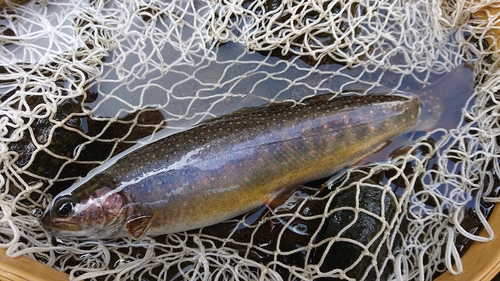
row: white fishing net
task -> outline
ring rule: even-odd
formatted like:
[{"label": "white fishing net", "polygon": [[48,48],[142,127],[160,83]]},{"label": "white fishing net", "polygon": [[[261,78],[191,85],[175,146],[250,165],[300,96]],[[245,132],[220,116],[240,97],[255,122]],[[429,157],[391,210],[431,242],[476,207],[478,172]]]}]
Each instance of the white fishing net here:
[{"label": "white fishing net", "polygon": [[[498,20],[495,15],[485,16],[487,1],[377,1],[345,1],[131,0],[53,0],[28,3],[0,11],[0,150],[1,160],[0,229],[1,245],[10,256],[25,255],[70,274],[70,278],[97,280],[317,280],[322,278],[382,280],[430,280],[438,272],[449,270],[458,274],[461,270],[458,240],[488,241],[494,234],[482,238],[474,233],[478,225],[470,226],[471,220],[490,229],[482,212],[488,207],[483,197],[494,194],[499,182],[498,148],[500,101],[497,92],[500,88],[494,33],[490,31]],[[319,191],[317,182],[299,189],[287,203],[272,212],[265,207],[215,227],[139,240],[120,239],[109,241],[60,241],[51,237],[42,229],[39,219],[51,198],[90,170],[144,137],[163,135],[187,128],[201,120],[228,113],[243,107],[328,93],[413,92],[431,83],[464,61],[473,61],[477,80],[476,90],[458,130],[415,135],[416,144],[387,163],[343,171],[328,181],[328,188]],[[484,16],[473,16],[481,10]]]}]

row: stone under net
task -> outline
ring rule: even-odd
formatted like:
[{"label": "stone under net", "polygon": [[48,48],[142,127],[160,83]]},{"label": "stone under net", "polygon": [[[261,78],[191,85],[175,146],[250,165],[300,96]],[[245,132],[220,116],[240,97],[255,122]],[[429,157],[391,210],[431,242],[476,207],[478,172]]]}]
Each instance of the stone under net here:
[{"label": "stone under net", "polygon": [[[490,34],[483,29],[498,20],[475,18],[472,14],[488,4],[466,1],[213,1],[69,0],[65,1],[31,2],[0,13],[0,146],[2,166],[0,172],[1,245],[10,256],[25,255],[68,273],[77,280],[184,280],[310,280],[317,278],[399,280],[403,279],[430,280],[438,272],[448,270],[457,273],[461,270],[457,237],[486,242],[493,236],[482,210],[497,186],[500,169],[498,162],[499,73],[495,60],[497,53]],[[140,240],[120,239],[109,241],[60,241],[42,230],[39,219],[52,197],[94,168],[130,146],[187,128],[201,121],[246,107],[334,92],[339,94],[400,93],[417,91],[465,61],[473,61],[477,83],[459,130],[441,131],[412,136],[416,144],[389,162],[343,171],[327,181],[328,188],[318,189],[318,182],[301,187],[289,201],[274,211],[263,208],[213,227]],[[472,213],[489,232],[489,237],[475,236],[461,221]]]}]

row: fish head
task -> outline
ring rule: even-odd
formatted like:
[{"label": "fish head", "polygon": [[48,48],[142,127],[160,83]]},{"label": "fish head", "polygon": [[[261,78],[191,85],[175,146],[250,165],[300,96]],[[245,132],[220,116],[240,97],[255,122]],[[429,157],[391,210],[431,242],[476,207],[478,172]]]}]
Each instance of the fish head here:
[{"label": "fish head", "polygon": [[123,229],[123,225],[126,215],[126,197],[120,192],[113,188],[113,184],[109,180],[104,180],[99,176],[79,186],[70,193],[59,195],[53,199],[49,206],[48,211],[42,219],[42,223],[45,228],[54,235],[58,237],[96,239],[111,237],[110,234],[115,235]]}]

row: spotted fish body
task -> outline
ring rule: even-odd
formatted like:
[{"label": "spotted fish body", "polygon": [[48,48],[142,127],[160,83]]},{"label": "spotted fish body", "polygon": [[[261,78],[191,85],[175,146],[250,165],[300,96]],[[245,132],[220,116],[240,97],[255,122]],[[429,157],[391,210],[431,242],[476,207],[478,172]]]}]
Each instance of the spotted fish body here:
[{"label": "spotted fish body", "polygon": [[346,96],[332,99],[332,95],[324,95],[306,99],[300,104],[285,103],[271,104],[265,107],[249,109],[204,122],[193,128],[167,137],[142,147],[124,156],[89,180],[59,195],[52,201],[48,212],[43,219],[44,226],[60,237],[109,238],[129,236],[136,238],[146,235],[157,235],[193,229],[218,223],[249,211],[271,201],[280,194],[309,181],[326,177],[347,166],[354,164],[387,144],[390,140],[414,127],[419,120],[420,100],[415,97],[389,95]]}]

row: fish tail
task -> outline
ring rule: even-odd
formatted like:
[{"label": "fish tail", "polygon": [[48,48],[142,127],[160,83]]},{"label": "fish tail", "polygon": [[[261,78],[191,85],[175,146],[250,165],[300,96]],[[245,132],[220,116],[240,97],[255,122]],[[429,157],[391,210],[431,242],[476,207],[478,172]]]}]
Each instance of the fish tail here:
[{"label": "fish tail", "polygon": [[458,66],[431,85],[420,90],[416,95],[420,100],[421,104],[421,110],[419,120],[414,131],[431,131],[435,129],[442,128],[448,130],[457,128],[463,122],[463,112],[472,96],[474,84],[474,77],[473,72],[465,63]]}]

